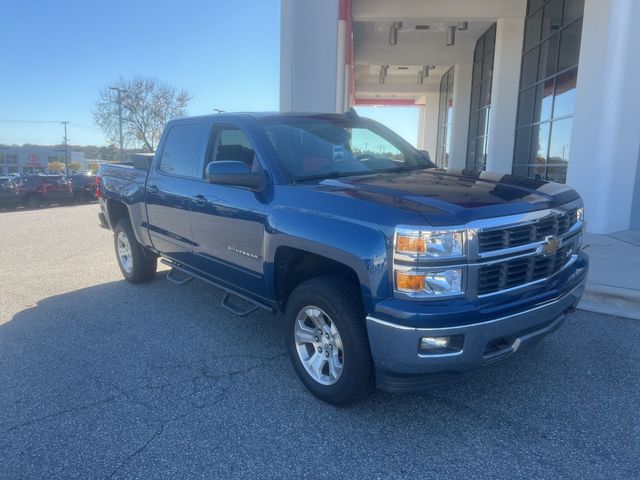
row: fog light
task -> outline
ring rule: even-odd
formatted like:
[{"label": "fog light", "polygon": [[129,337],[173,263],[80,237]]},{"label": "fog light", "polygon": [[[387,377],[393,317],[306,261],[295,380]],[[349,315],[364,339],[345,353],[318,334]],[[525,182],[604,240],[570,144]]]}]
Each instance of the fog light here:
[{"label": "fog light", "polygon": [[446,337],[422,337],[421,342],[420,348],[429,350],[432,349],[440,349],[448,347],[450,341],[450,337],[444,336]]},{"label": "fog light", "polygon": [[462,352],[464,341],[464,335],[460,334],[459,335],[431,337],[421,337],[419,345],[419,354],[426,356],[432,355],[455,354]]}]

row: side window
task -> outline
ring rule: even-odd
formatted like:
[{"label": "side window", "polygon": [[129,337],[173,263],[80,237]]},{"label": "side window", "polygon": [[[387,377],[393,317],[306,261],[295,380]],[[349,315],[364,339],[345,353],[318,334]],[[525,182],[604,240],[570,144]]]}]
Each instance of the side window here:
[{"label": "side window", "polygon": [[222,126],[214,129],[205,164],[216,161],[241,161],[245,163],[253,170],[258,164],[254,165],[255,152],[246,134],[240,128],[228,126]]},{"label": "side window", "polygon": [[159,169],[163,172],[170,174],[184,176],[193,176],[194,167],[198,161],[198,155],[200,150],[203,128],[203,124],[184,124],[171,127],[164,145],[159,165]]}]

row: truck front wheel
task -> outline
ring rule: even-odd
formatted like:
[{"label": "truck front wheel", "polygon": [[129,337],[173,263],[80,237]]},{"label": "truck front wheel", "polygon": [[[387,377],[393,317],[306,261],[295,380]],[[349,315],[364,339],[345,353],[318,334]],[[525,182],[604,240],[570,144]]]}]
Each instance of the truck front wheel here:
[{"label": "truck front wheel", "polygon": [[157,259],[153,256],[145,252],[143,248],[137,241],[128,220],[122,218],[116,225],[114,229],[114,239],[116,255],[119,267],[125,279],[132,283],[142,283],[150,281],[154,278],[157,268]]},{"label": "truck front wheel", "polygon": [[308,390],[323,401],[339,406],[349,405],[367,396],[373,387],[374,373],[362,308],[356,292],[352,285],[340,278],[334,277],[319,277],[305,282],[298,286],[291,295],[287,303],[285,314],[285,339],[289,355],[297,374]]}]

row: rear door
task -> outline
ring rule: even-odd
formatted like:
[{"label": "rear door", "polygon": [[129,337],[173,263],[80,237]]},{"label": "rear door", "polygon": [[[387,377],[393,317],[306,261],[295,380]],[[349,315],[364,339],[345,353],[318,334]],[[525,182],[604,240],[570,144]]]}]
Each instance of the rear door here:
[{"label": "rear door", "polygon": [[242,161],[248,164],[253,171],[263,168],[249,133],[239,126],[215,122],[210,132],[208,146],[205,157],[199,168],[199,181],[195,183],[194,194],[195,199],[191,215],[194,235],[194,258],[200,268],[218,279],[265,298],[263,245],[265,233],[266,217],[266,196],[264,192],[254,192],[245,188],[232,186],[211,184],[205,181],[204,174],[206,166],[209,162],[229,160]]},{"label": "rear door", "polygon": [[146,184],[146,203],[149,233],[153,245],[158,251],[184,263],[190,263],[193,247],[193,235],[191,226],[190,211],[192,206],[193,186],[204,149],[205,124],[196,120],[176,123],[168,127],[158,157],[152,166]]},{"label": "rear door", "polygon": [[59,200],[67,198],[71,196],[71,192],[70,181],[65,177],[60,177],[52,180],[50,187],[50,198]]}]

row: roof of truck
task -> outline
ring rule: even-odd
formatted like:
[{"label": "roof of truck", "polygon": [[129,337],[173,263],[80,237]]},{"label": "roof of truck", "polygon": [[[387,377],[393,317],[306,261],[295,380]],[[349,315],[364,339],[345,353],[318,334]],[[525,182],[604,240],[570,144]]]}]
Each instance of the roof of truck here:
[{"label": "roof of truck", "polygon": [[254,112],[229,112],[217,113],[199,116],[179,118],[174,120],[180,121],[184,120],[209,118],[226,119],[250,118],[254,120],[259,120],[271,118],[311,117],[326,117],[343,118],[346,116],[353,116],[357,117],[355,110],[352,110],[344,114],[336,113],[310,112],[282,112],[276,111]]}]

